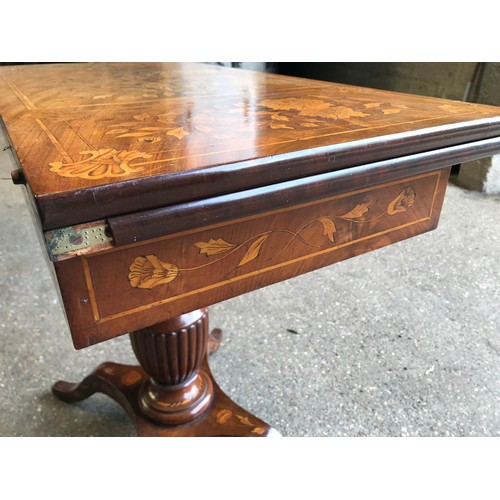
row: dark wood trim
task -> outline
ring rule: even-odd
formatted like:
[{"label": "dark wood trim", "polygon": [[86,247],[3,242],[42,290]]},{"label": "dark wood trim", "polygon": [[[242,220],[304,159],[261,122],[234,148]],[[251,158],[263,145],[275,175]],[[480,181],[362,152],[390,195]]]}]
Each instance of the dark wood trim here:
[{"label": "dark wood trim", "polygon": [[139,183],[136,179],[46,196],[38,196],[36,200],[43,230],[48,230],[138,211],[149,210],[250,189],[328,172],[335,172],[352,167],[385,160],[396,157],[424,152],[500,136],[500,117],[497,117],[426,128],[409,132],[393,134],[292,153],[278,154],[273,156],[229,164],[212,166],[208,168],[154,176],[142,178]]},{"label": "dark wood trim", "polygon": [[383,161],[294,180],[272,185],[163,208],[110,218],[108,220],[116,246],[132,244],[195,228],[223,222],[301,203],[317,200],[322,198],[419,174],[471,160],[488,156],[500,151],[500,137]]}]

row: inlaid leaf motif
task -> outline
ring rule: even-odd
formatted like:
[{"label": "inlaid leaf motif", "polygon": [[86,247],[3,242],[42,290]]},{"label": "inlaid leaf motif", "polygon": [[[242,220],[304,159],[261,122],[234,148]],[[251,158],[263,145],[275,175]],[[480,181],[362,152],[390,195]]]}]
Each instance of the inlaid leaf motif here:
[{"label": "inlaid leaf motif", "polygon": [[225,424],[232,416],[232,411],[228,409],[222,409],[217,413],[216,418],[217,423],[221,424]]},{"label": "inlaid leaf motif", "polygon": [[387,212],[389,215],[393,215],[397,213],[407,211],[413,205],[416,194],[415,189],[410,186],[406,186],[395,199],[390,202],[387,208]]},{"label": "inlaid leaf motif", "polygon": [[205,254],[208,256],[228,251],[237,246],[236,244],[229,243],[221,238],[217,239],[218,240],[211,239],[207,242],[199,242],[195,243],[195,246],[200,249],[200,254]]},{"label": "inlaid leaf motif", "polygon": [[261,435],[265,433],[267,431],[264,428],[260,427],[255,427],[251,432],[256,434]]},{"label": "inlaid leaf motif", "polygon": [[157,256],[153,255],[146,256],[140,256],[136,258],[129,268],[130,272],[128,278],[131,286],[135,288],[150,289],[158,285],[168,283],[174,280],[177,276],[179,272],[179,268],[173,264],[165,263],[159,260]]},{"label": "inlaid leaf motif", "polygon": [[241,267],[242,266],[253,260],[259,256],[260,249],[262,245],[269,235],[271,233],[266,233],[258,238],[252,243],[237,267]]},{"label": "inlaid leaf motif", "polygon": [[343,219],[349,219],[347,220],[361,218],[368,210],[368,208],[370,204],[370,202],[366,202],[356,205],[352,210],[345,214],[340,216],[339,217]]},{"label": "inlaid leaf motif", "polygon": [[329,240],[333,243],[335,242],[334,235],[336,231],[336,227],[333,220],[331,218],[327,217],[322,217],[317,220],[322,224],[323,228],[323,235],[327,236]]},{"label": "inlaid leaf motif", "polygon": [[252,426],[255,425],[251,423],[247,417],[244,417],[240,415],[236,415],[239,421],[243,424],[248,426]]},{"label": "inlaid leaf motif", "polygon": [[189,132],[185,131],[182,127],[180,127],[168,131],[167,133],[166,131],[166,135],[175,137],[179,140],[182,140],[185,136],[189,135]]}]

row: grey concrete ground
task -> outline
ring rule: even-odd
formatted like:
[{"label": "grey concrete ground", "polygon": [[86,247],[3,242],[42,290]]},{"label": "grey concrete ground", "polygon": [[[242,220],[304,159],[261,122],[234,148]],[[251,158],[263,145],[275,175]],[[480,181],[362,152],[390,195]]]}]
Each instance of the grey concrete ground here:
[{"label": "grey concrete ground", "polygon": [[[224,329],[223,347],[211,359],[212,370],[221,386],[235,401],[276,427],[285,436],[500,436],[500,389],[499,384],[500,320],[500,197],[467,191],[450,184],[438,230],[259,291],[232,299],[211,308],[211,323]],[[133,436],[135,431],[121,407],[100,393],[81,403],[69,405],[59,401],[49,392],[53,382],[60,379],[78,381],[103,360],[135,363],[127,335],[80,351],[74,351],[58,296],[20,188],[5,180],[0,180],[0,436]],[[8,178],[9,167],[0,159],[0,177]]]}]

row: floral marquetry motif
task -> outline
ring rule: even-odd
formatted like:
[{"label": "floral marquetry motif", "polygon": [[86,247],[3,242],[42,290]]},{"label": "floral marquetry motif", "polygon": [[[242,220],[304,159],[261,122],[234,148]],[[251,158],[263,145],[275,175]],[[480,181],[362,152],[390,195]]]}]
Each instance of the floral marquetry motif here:
[{"label": "floral marquetry motif", "polygon": [[[207,257],[218,255],[217,259],[188,268],[180,268],[177,264],[162,262],[156,255],[138,256],[130,266],[128,277],[131,286],[135,288],[151,289],[159,285],[167,284],[176,279],[181,272],[197,271],[209,266],[213,266],[241,249],[245,248],[245,252],[236,266],[236,270],[259,258],[262,248],[272,234],[281,234],[283,238],[283,244],[279,253],[273,257],[277,258],[297,239],[311,249],[323,248],[325,235],[335,248],[337,227],[335,220],[359,224],[369,223],[380,219],[386,215],[391,215],[411,209],[415,200],[416,192],[412,186],[405,186],[395,198],[391,200],[381,212],[370,215],[370,207],[375,200],[370,200],[357,204],[348,212],[338,215],[325,215],[311,220],[294,231],[287,228],[269,230],[252,236],[242,243],[231,243],[221,238],[211,238],[207,241],[194,242],[194,247],[198,248],[198,253]],[[308,227],[322,226],[322,232],[319,238],[310,241],[301,235]]]},{"label": "floral marquetry motif", "polygon": [[134,262],[130,267],[129,281],[132,287],[143,288],[149,289],[161,284],[166,284],[173,280],[177,277],[179,270],[175,265],[162,262],[155,255],[149,255],[144,257],[142,256],[136,258]]},{"label": "floral marquetry motif", "polygon": [[399,212],[403,212],[411,208],[414,202],[416,194],[415,190],[412,187],[408,186],[390,203],[387,209],[387,213],[390,215],[393,215]]},{"label": "floral marquetry motif", "polygon": [[89,156],[81,161],[64,163],[59,161],[50,163],[50,171],[51,171],[63,177],[77,177],[85,179],[99,179],[107,177],[118,177],[125,176],[143,167],[131,165],[130,162],[137,159],[146,159],[151,158],[150,154],[145,153],[138,151],[128,151],[124,150],[118,151],[112,147],[108,149],[101,149],[94,151],[83,151],[78,154],[83,155]]}]

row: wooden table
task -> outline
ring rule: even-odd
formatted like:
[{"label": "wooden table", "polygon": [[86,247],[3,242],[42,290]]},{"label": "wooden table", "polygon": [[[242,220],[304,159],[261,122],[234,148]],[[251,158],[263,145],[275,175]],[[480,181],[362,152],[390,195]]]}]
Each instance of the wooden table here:
[{"label": "wooden table", "polygon": [[19,169],[13,172],[13,182],[25,185],[60,290],[74,346],[79,349],[128,333],[140,367],[105,362],[78,384],[57,381],[52,391],[63,400],[78,401],[98,391],[113,397],[132,417],[139,435],[166,436],[267,436],[277,431],[233,402],[217,386],[207,363],[207,355],[219,346],[221,331],[209,332],[207,306],[431,230],[437,226],[451,165],[500,152],[500,108],[198,64],[113,64],[19,65],[0,69],[0,111]]}]

